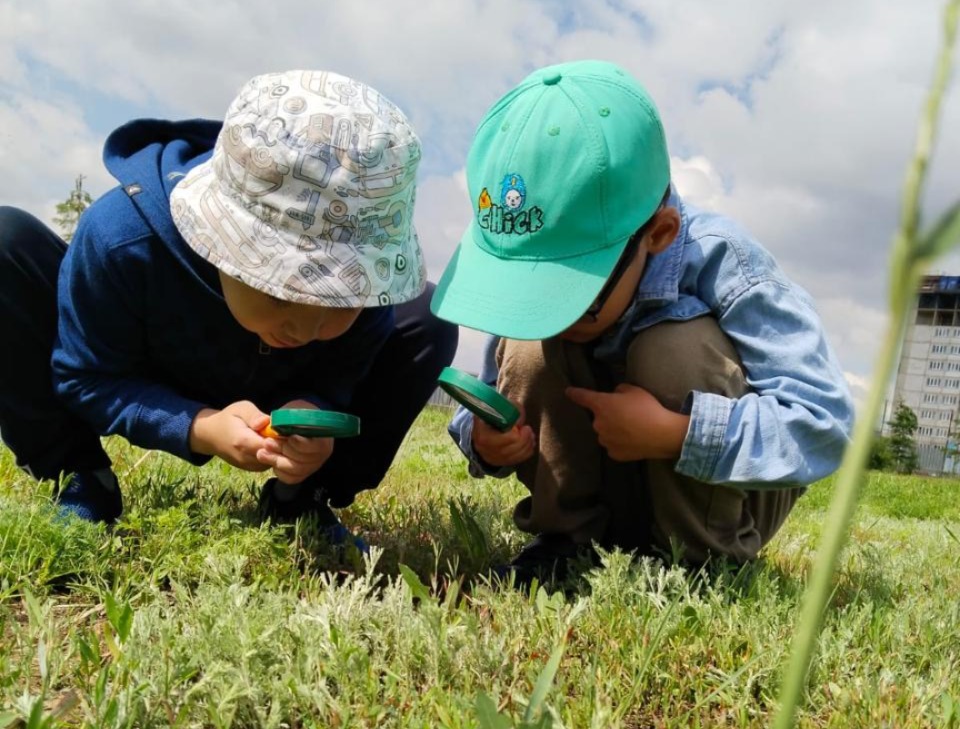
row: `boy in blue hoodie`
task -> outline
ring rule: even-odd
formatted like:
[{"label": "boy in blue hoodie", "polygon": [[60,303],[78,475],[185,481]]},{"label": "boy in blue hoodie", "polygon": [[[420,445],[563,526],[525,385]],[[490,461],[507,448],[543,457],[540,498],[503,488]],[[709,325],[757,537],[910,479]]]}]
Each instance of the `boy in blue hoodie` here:
[{"label": "boy in blue hoodie", "polygon": [[[325,71],[293,71],[253,77],[230,105],[224,122],[138,120],[117,129],[105,143],[105,163],[120,184],[85,211],[69,247],[32,216],[16,209],[0,207],[0,338],[17,346],[0,364],[0,433],[21,466],[36,478],[55,480],[59,505],[88,520],[112,522],[122,513],[122,495],[98,436],[117,433],[140,447],[167,451],[199,466],[214,456],[246,471],[274,471],[259,499],[263,517],[286,521],[312,514],[339,540],[346,536],[331,508],[349,505],[359,491],[378,486],[414,418],[432,393],[439,371],[453,359],[458,329],[430,315],[423,257],[413,225],[416,168],[421,157],[419,140],[400,110],[366,84]],[[261,436],[272,409],[285,407],[347,411],[361,418],[361,435],[345,439]]]},{"label": "boy in blue hoodie", "polygon": [[539,69],[492,106],[478,129],[467,160],[466,177],[475,215],[437,286],[432,309],[442,318],[493,334],[481,376],[519,406],[526,419],[503,434],[461,408],[449,428],[476,476],[515,474],[530,492],[513,510],[516,525],[535,536],[506,568],[524,582],[543,573],[562,573],[571,558],[590,553],[592,543],[644,553],[679,551],[687,562],[701,563],[714,555],[741,562],[753,559],[778,530],[807,485],[831,473],[838,466],[852,428],[853,410],[848,389],[809,296],[785,276],[768,252],[731,220],[684,203],[670,185],[670,165],[663,128],[655,105],[641,85],[621,68],[601,61],[583,61]]}]

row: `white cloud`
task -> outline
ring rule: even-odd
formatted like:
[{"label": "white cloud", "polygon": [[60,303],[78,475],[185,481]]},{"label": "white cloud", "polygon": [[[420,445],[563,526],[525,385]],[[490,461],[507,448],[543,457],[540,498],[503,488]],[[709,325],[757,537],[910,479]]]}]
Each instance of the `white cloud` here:
[{"label": "white cloud", "polygon": [[[576,58],[603,58],[620,63],[646,83],[662,111],[678,186],[693,202],[731,214],[773,252],[789,276],[814,294],[844,368],[856,377],[866,377],[884,324],[888,250],[899,212],[899,198],[941,31],[941,2],[885,3],[878,0],[745,3],[735,0],[685,4],[661,0],[619,0],[600,3],[536,0],[490,0],[452,3],[441,0],[404,0],[315,5],[279,0],[266,9],[246,3],[205,3],[171,0],[164,4],[0,0],[0,200],[47,218],[81,172],[92,191],[102,192],[110,183],[98,160],[106,128],[130,109],[158,117],[220,116],[241,83],[254,74],[284,68],[329,68],[367,80],[408,111],[424,142],[425,153],[416,219],[433,279],[451,254],[470,216],[462,170],[472,134],[485,109],[535,67]],[[928,219],[958,197],[956,171],[960,165],[960,104],[956,80],[946,104],[926,197]],[[960,253],[936,265],[958,273]]]},{"label": "white cloud", "polygon": [[[419,182],[416,215],[416,223],[427,262],[430,281],[437,281],[457,246],[471,217],[471,207],[468,197],[465,174],[465,170],[461,168],[449,176],[431,176]],[[461,326],[458,349],[453,366],[478,375],[481,366],[484,345],[489,335]]]},{"label": "white cloud", "polygon": [[832,296],[823,296],[816,300],[817,309],[823,322],[831,345],[837,353],[841,364],[848,374],[848,381],[853,382],[851,374],[867,382],[873,375],[873,367],[883,339],[886,335],[889,317],[882,309],[865,304],[852,297],[846,296],[842,290]]},{"label": "white cloud", "polygon": [[328,68],[366,80],[388,95],[403,95],[408,110],[436,107],[438,100],[450,107],[476,105],[471,120],[509,83],[523,73],[528,45],[549,47],[556,31],[547,5],[531,0],[491,0],[481,3],[450,3],[439,0],[395,0],[391,3],[353,2],[330,7],[279,0],[266,11],[261,7],[173,0],[160,5],[137,3],[118,4],[102,0],[65,5],[55,0],[39,0],[12,17],[9,38],[26,56],[47,65],[79,85],[134,101],[150,100],[183,112],[219,116],[240,84],[253,74],[292,68]]},{"label": "white cloud", "polygon": [[871,383],[869,379],[850,372],[844,372],[845,378],[850,389],[851,394],[854,401],[855,411],[859,413],[863,413]]},{"label": "white cloud", "polygon": [[0,103],[0,200],[4,204],[25,208],[44,219],[52,217],[55,203],[65,199],[74,186],[74,180],[79,173],[87,176],[86,189],[104,191],[111,183],[100,162],[100,143],[83,123],[81,112],[72,101],[62,99],[46,100],[15,93],[7,103]]},{"label": "white cloud", "polygon": [[489,334],[461,327],[458,349],[453,365],[465,371],[479,375],[482,364],[485,344],[489,338]]},{"label": "white cloud", "polygon": [[695,156],[688,159],[676,157],[671,157],[671,175],[673,183],[684,200],[706,209],[719,211],[724,210],[727,197],[725,186],[720,174],[709,160],[703,156]]},{"label": "white cloud", "polygon": [[459,242],[471,217],[471,207],[469,203],[464,168],[448,176],[428,176],[418,182],[415,222],[428,266],[428,275],[431,280],[437,281]]}]

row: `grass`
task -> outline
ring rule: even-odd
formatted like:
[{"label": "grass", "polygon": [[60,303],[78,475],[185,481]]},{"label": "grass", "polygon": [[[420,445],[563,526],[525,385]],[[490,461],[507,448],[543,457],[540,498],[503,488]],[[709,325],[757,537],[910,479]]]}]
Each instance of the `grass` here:
[{"label": "grass", "polygon": [[[116,530],[56,521],[47,484],[36,484],[16,469],[8,452],[0,453],[0,729],[7,726],[176,727],[616,727],[766,727],[775,714],[780,679],[833,484],[831,478],[813,486],[756,565],[701,574],[613,553],[566,592],[492,585],[484,576],[489,566],[506,560],[525,541],[509,517],[522,489],[514,480],[473,480],[444,430],[446,412],[428,409],[417,421],[385,483],[340,515],[377,548],[371,559],[338,561],[309,530],[259,526],[255,517],[256,496],[265,475],[250,475],[213,462],[198,470],[161,453],[145,454],[116,439],[107,442],[124,489],[127,513]],[[797,725],[807,727],[960,727],[960,481],[869,473],[840,568]]]},{"label": "grass", "polygon": [[[942,36],[933,76],[919,122],[914,153],[907,168],[902,196],[900,224],[894,236],[890,260],[889,297],[890,318],[874,364],[874,371],[864,405],[858,411],[852,438],[836,477],[835,492],[826,515],[825,528],[801,610],[791,654],[779,695],[780,709],[773,723],[774,729],[791,729],[802,703],[833,591],[833,585],[843,551],[848,539],[866,478],[868,457],[885,390],[890,380],[912,307],[910,303],[918,288],[923,272],[941,255],[960,242],[960,200],[954,203],[930,225],[924,224],[921,203],[930,159],[939,126],[941,105],[949,85],[954,47],[960,22],[960,0],[948,0],[943,11]],[[944,703],[949,722],[953,723],[953,699],[947,696]]]}]

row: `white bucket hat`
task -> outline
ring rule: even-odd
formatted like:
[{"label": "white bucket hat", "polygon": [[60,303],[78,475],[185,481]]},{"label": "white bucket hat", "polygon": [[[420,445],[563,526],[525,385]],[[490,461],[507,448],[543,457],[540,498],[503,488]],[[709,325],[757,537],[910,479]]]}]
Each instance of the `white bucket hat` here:
[{"label": "white bucket hat", "polygon": [[425,264],[413,223],[416,171],[421,155],[420,141],[402,112],[376,90],[360,82],[328,71],[292,71],[256,76],[245,85],[230,106],[210,160],[196,167],[174,187],[169,200],[174,223],[191,248],[226,274],[281,300],[337,308],[372,307],[401,303],[417,297],[425,288]]}]

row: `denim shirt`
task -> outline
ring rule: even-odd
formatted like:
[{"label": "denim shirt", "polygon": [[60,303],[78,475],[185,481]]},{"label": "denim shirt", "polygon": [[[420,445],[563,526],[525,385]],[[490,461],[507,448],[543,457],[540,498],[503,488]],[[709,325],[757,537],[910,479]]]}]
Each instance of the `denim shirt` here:
[{"label": "denim shirt", "polygon": [[[594,356],[601,361],[622,362],[634,334],[662,321],[685,321],[707,314],[713,316],[738,351],[751,392],[737,399],[695,391],[688,396],[684,409],[691,419],[675,471],[702,482],[733,485],[746,490],[796,487],[810,484],[836,471],[851,434],[854,412],[852,400],[838,361],[827,342],[809,294],[786,278],[771,255],[730,219],[686,205],[674,191],[668,204],[678,209],[682,223],[676,239],[665,251],[649,258],[631,305],[595,346]],[[468,458],[472,476],[507,476],[513,469],[492,469],[481,464],[472,447],[473,415],[460,406],[447,430]],[[498,370],[494,356],[499,339],[493,336],[487,343],[480,379],[494,385]]]}]

